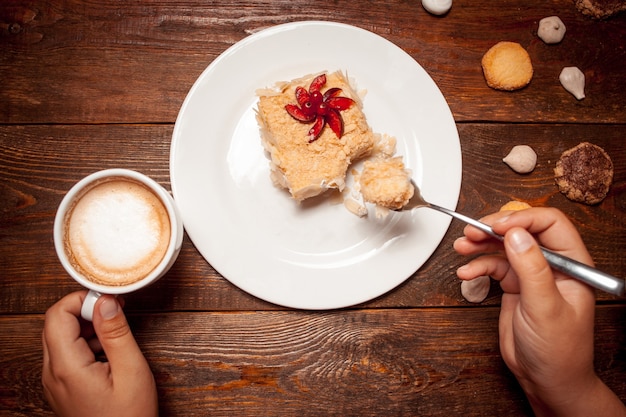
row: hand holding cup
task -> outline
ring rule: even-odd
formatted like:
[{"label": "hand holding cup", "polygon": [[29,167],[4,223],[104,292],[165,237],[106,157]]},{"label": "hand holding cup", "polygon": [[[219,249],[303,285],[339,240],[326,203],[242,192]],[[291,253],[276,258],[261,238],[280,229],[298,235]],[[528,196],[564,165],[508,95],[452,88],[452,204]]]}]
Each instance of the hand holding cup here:
[{"label": "hand holding cup", "polygon": [[182,219],[177,211],[173,198],[163,187],[145,175],[127,169],[110,169],[94,173],[86,177],[71,188],[62,201],[57,212],[54,225],[54,241],[57,254],[66,271],[79,283],[90,290],[83,304],[81,316],[91,322],[95,303],[101,294],[123,294],[135,291],[157,281],[172,267],[182,247],[183,230]]}]

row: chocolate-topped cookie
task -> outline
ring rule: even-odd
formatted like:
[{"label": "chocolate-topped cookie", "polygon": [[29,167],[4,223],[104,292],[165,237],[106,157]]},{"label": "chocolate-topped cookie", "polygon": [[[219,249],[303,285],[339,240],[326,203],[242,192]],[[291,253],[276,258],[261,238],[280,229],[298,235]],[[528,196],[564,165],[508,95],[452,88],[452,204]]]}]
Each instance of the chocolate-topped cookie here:
[{"label": "chocolate-topped cookie", "polygon": [[565,151],[557,162],[555,170],[555,179],[561,193],[571,200],[591,205],[601,202],[606,196],[612,183],[614,169],[613,164],[609,156],[601,147],[584,141],[575,147]]},{"label": "chocolate-topped cookie", "polygon": [[575,0],[576,8],[582,13],[588,16],[598,19],[605,19],[626,10],[626,2],[623,0]]}]

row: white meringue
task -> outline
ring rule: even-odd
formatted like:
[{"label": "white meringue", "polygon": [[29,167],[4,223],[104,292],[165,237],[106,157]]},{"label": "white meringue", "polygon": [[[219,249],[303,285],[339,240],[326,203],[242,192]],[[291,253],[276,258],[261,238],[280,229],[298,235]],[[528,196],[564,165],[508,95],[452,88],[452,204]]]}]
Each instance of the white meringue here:
[{"label": "white meringue", "polygon": [[503,160],[508,166],[516,172],[522,174],[533,172],[537,162],[537,156],[534,150],[529,145],[518,145],[513,147],[507,156]]},{"label": "white meringue", "polygon": [[546,44],[555,44],[561,42],[564,37],[566,30],[565,26],[561,19],[557,16],[552,16],[541,19],[539,23],[538,33],[538,37],[542,39]]},{"label": "white meringue", "polygon": [[450,9],[452,5],[452,0],[422,0],[422,4],[424,8],[430,13],[436,15],[443,15],[447,13]]},{"label": "white meringue", "polygon": [[461,293],[464,298],[469,302],[476,303],[480,303],[485,300],[489,292],[490,288],[490,277],[485,275],[486,276],[480,276],[471,280],[465,280],[461,282]]},{"label": "white meringue", "polygon": [[585,85],[585,75],[579,68],[575,67],[565,67],[560,74],[559,79],[561,83],[565,89],[576,97],[576,99],[581,100],[585,97],[584,89]]}]

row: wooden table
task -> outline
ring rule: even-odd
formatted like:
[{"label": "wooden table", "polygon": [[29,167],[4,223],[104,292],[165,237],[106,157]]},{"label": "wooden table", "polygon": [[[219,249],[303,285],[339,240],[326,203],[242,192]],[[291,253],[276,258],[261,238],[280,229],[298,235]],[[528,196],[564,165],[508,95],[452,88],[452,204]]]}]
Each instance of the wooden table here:
[{"label": "wooden table", "polygon": [[[107,0],[87,3],[79,1],[3,0],[0,13],[0,416],[51,416],[41,391],[41,332],[45,310],[64,295],[79,288],[62,269],[53,248],[52,225],[57,206],[68,189],[85,175],[104,168],[121,167],[142,171],[169,189],[169,150],[175,119],[189,89],[205,67],[230,46],[265,27],[300,20],[331,20],[358,26],[387,38],[413,56],[437,83],[449,103],[459,131],[463,158],[463,179],[458,211],[478,216],[489,214],[513,198],[538,206],[555,206],[566,212],[579,228],[599,268],[623,278],[626,270],[626,13],[601,22],[582,15],[570,0],[456,0],[450,14],[439,18],[428,14],[418,1],[322,1],[286,0],[230,2],[141,0],[130,2]],[[455,269],[467,261],[451,249],[463,226],[455,220],[430,260],[397,289],[364,304],[337,311],[298,311],[266,303],[238,289],[213,269],[186,236],[181,255],[170,273],[156,284],[127,297],[127,310],[134,332],[153,369],[158,387],[162,415],[273,416],[371,416],[532,415],[527,400],[499,355],[497,328],[501,290],[495,283],[483,304],[469,304],[461,295]],[[608,151],[616,168],[610,195],[597,207],[573,203],[560,194],[553,180],[553,165],[563,151],[583,141],[593,142]],[[626,305],[622,299],[598,293],[596,348],[596,371],[621,398],[626,400]],[[487,88],[480,65],[481,56],[501,39],[518,42],[528,49],[535,71],[531,84],[520,92],[502,92]],[[530,144],[539,154],[539,165],[531,175],[516,175],[500,159],[516,144]],[[586,98],[579,102],[562,88],[557,77],[564,66],[579,66],[587,76]],[[558,14],[568,27],[562,44],[546,45],[536,35],[540,18]]]}]

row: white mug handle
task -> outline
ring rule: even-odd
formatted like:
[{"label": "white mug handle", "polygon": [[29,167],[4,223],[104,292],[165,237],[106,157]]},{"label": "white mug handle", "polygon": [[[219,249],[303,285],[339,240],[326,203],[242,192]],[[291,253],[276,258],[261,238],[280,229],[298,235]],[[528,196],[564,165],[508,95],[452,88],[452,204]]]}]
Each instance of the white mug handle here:
[{"label": "white mug handle", "polygon": [[93,315],[95,304],[101,295],[101,294],[90,289],[87,295],[83,302],[81,310],[81,314],[82,318],[88,321],[93,321]]}]

